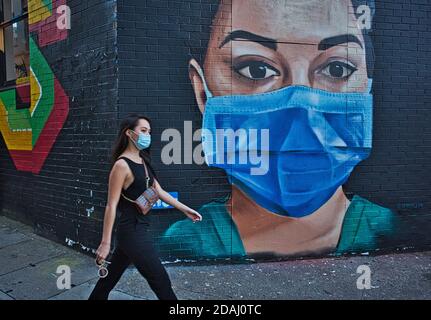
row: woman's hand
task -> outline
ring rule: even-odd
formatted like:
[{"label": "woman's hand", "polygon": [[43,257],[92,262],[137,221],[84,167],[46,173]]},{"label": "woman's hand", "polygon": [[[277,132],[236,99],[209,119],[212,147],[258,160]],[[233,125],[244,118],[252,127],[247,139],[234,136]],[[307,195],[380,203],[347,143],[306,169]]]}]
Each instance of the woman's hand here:
[{"label": "woman's hand", "polygon": [[196,211],[190,208],[188,208],[182,212],[184,213],[184,214],[195,223],[195,222],[199,222],[202,221],[202,216]]},{"label": "woman's hand", "polygon": [[102,242],[96,252],[96,262],[100,264],[108,257],[110,250],[110,244],[106,242]]},{"label": "woman's hand", "polygon": [[181,211],[190,219],[195,223],[196,222],[202,221],[202,216],[196,211],[192,209],[180,202],[176,199],[174,198],[162,188],[155,178],[154,182],[156,187],[156,189],[159,194],[161,200],[177,209]]}]

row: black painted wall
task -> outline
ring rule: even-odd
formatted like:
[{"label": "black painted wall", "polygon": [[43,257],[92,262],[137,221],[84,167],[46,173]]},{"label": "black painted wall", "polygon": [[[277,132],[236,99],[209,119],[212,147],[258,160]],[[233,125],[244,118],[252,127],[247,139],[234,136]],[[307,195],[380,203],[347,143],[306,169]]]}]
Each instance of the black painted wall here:
[{"label": "black painted wall", "polygon": [[0,139],[1,158],[0,173],[0,206],[4,215],[32,224],[37,233],[63,243],[70,239],[69,244],[78,243],[88,247],[95,247],[100,238],[101,222],[106,201],[107,179],[109,166],[108,159],[112,141],[116,135],[118,108],[118,66],[116,44],[116,1],[94,0],[86,1],[72,0],[66,2],[71,10],[71,28],[66,39],[41,48],[42,52],[54,73],[69,97],[70,110],[66,121],[40,173],[36,174],[16,170],[3,139]]},{"label": "black painted wall", "polygon": [[[371,157],[357,167],[344,189],[349,196],[356,194],[395,211],[402,221],[402,228],[397,231],[397,248],[417,248],[431,245],[431,239],[428,234],[431,218],[431,163],[431,133],[430,129],[431,65],[429,58],[431,47],[431,2],[424,0],[403,0],[399,1],[377,0],[372,36],[376,58],[374,74],[374,104],[373,149]],[[153,119],[156,134],[167,128],[176,128],[183,133],[183,121],[193,121],[193,128],[201,128],[202,118],[197,107],[188,75],[188,62],[191,57],[201,60],[206,51],[211,22],[217,9],[219,0],[157,1],[125,1],[119,0],[118,33],[120,63],[119,116],[136,111],[143,112]],[[165,188],[174,191],[181,190],[180,199],[196,209],[202,205],[229,192],[230,186],[220,170],[194,165],[163,165],[160,160],[160,150],[167,142],[160,142],[160,136],[155,137],[154,160]],[[156,215],[157,225],[162,230],[183,216],[173,211]],[[176,258],[168,252],[164,252],[170,259]],[[389,244],[386,250],[395,250]]]},{"label": "black painted wall", "polygon": [[[176,128],[182,133],[184,121],[192,121],[194,129],[201,127],[202,117],[198,111],[188,76],[188,62],[191,56],[201,58],[205,52],[210,26],[218,1],[214,0],[148,0],[88,1],[73,0],[67,1],[72,13],[72,26],[67,39],[42,49],[43,53],[70,99],[70,111],[65,125],[40,173],[36,175],[16,170],[6,148],[4,141],[0,138],[0,207],[4,215],[32,224],[38,233],[62,243],[77,244],[77,249],[97,248],[101,235],[104,207],[106,203],[110,150],[117,132],[118,122],[124,115],[134,112],[143,113],[153,119],[153,161],[161,183],[167,191],[180,191],[180,200],[196,209],[211,199],[219,198],[229,193],[230,187],[223,171],[196,165],[163,165],[160,158],[161,149],[166,142],[161,142],[161,132],[167,128]],[[430,127],[431,65],[429,58],[431,50],[431,3],[427,0],[377,0],[373,39],[376,57],[374,80],[374,145],[372,156],[357,168],[345,188],[348,194],[358,194],[376,203],[394,210],[402,217],[404,227],[399,230],[398,248],[423,248],[431,246],[431,239],[428,234],[431,217],[431,131]],[[175,210],[160,210],[152,215],[157,240],[165,228],[184,216]],[[163,257],[173,258],[169,252],[162,252]]]}]

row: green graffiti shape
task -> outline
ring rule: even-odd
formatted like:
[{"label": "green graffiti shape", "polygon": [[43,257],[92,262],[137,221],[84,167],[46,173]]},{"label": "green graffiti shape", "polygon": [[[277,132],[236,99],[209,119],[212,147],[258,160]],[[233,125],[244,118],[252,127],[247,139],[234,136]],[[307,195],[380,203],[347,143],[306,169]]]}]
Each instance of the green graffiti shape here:
[{"label": "green graffiti shape", "polygon": [[43,3],[48,9],[51,13],[52,15],[52,0],[42,0]]},{"label": "green graffiti shape", "polygon": [[29,110],[27,109],[16,109],[16,90],[8,90],[6,91],[0,92],[0,99],[4,105],[6,109],[7,113],[7,119],[10,130],[31,130],[31,125],[29,119],[30,119]]},{"label": "green graffiti shape", "polygon": [[39,49],[32,35],[30,38],[30,64],[36,78],[39,82],[41,89],[41,98],[30,120],[33,132],[32,145],[34,146],[38,139],[40,134],[43,129],[54,106],[54,76],[52,71]]}]

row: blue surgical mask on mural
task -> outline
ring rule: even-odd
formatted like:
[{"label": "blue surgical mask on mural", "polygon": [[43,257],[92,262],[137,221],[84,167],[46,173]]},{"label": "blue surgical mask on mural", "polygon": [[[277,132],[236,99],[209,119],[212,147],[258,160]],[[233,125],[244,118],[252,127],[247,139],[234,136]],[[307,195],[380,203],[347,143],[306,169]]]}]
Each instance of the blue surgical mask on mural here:
[{"label": "blue surgical mask on mural", "polygon": [[[236,185],[260,206],[272,212],[283,216],[302,217],[312,214],[329,200],[339,187],[346,182],[356,165],[368,157],[372,146],[372,122],[373,100],[371,92],[371,79],[366,93],[334,93],[303,86],[290,86],[272,92],[252,95],[237,95],[214,97],[208,88],[203,75],[200,71],[203,80],[207,98],[203,120],[202,141],[205,160],[209,166],[221,168],[225,170],[231,183]],[[217,135],[219,129],[245,130],[258,129],[269,129],[269,142],[267,146],[259,147],[260,143],[251,140],[247,145],[235,141],[233,150],[229,150]],[[251,151],[256,151],[268,154],[268,169],[265,175],[252,174],[253,163],[241,164],[228,164],[217,162],[218,157],[222,151],[226,156]]]},{"label": "blue surgical mask on mural", "polygon": [[[143,150],[149,148],[151,144],[151,135],[143,133],[140,133],[138,136],[138,140],[136,141],[133,140],[135,139],[131,139],[134,144],[138,150]],[[134,131],[133,132],[136,134]]]}]

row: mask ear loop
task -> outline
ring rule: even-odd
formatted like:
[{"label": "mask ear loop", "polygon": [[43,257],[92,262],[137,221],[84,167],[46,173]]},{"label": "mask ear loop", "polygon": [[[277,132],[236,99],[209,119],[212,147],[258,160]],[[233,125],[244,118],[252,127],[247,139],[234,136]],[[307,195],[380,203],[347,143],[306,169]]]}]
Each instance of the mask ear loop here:
[{"label": "mask ear loop", "polygon": [[203,82],[203,84],[206,96],[207,96],[207,99],[212,98],[213,98],[213,95],[209,89],[206,81],[205,77],[201,68],[195,68],[201,78],[201,79]]},{"label": "mask ear loop", "polygon": [[[132,132],[136,135],[137,135],[136,132],[130,129],[128,129],[129,133]],[[133,138],[132,139],[133,141]]]},{"label": "mask ear loop", "polygon": [[[203,83],[204,89],[207,99],[207,100],[212,98],[214,97],[210,90],[209,90],[204,74],[202,69],[200,68],[195,68],[201,78],[201,79]],[[201,131],[201,135],[202,143],[204,144],[206,143],[205,134],[205,130],[203,130]],[[213,162],[205,153],[205,161],[208,165]]]},{"label": "mask ear loop", "polygon": [[[133,131],[134,130],[128,129],[129,133],[132,132],[135,134],[137,133]],[[133,138],[132,137],[128,137],[133,141],[131,142],[135,142]]]}]

